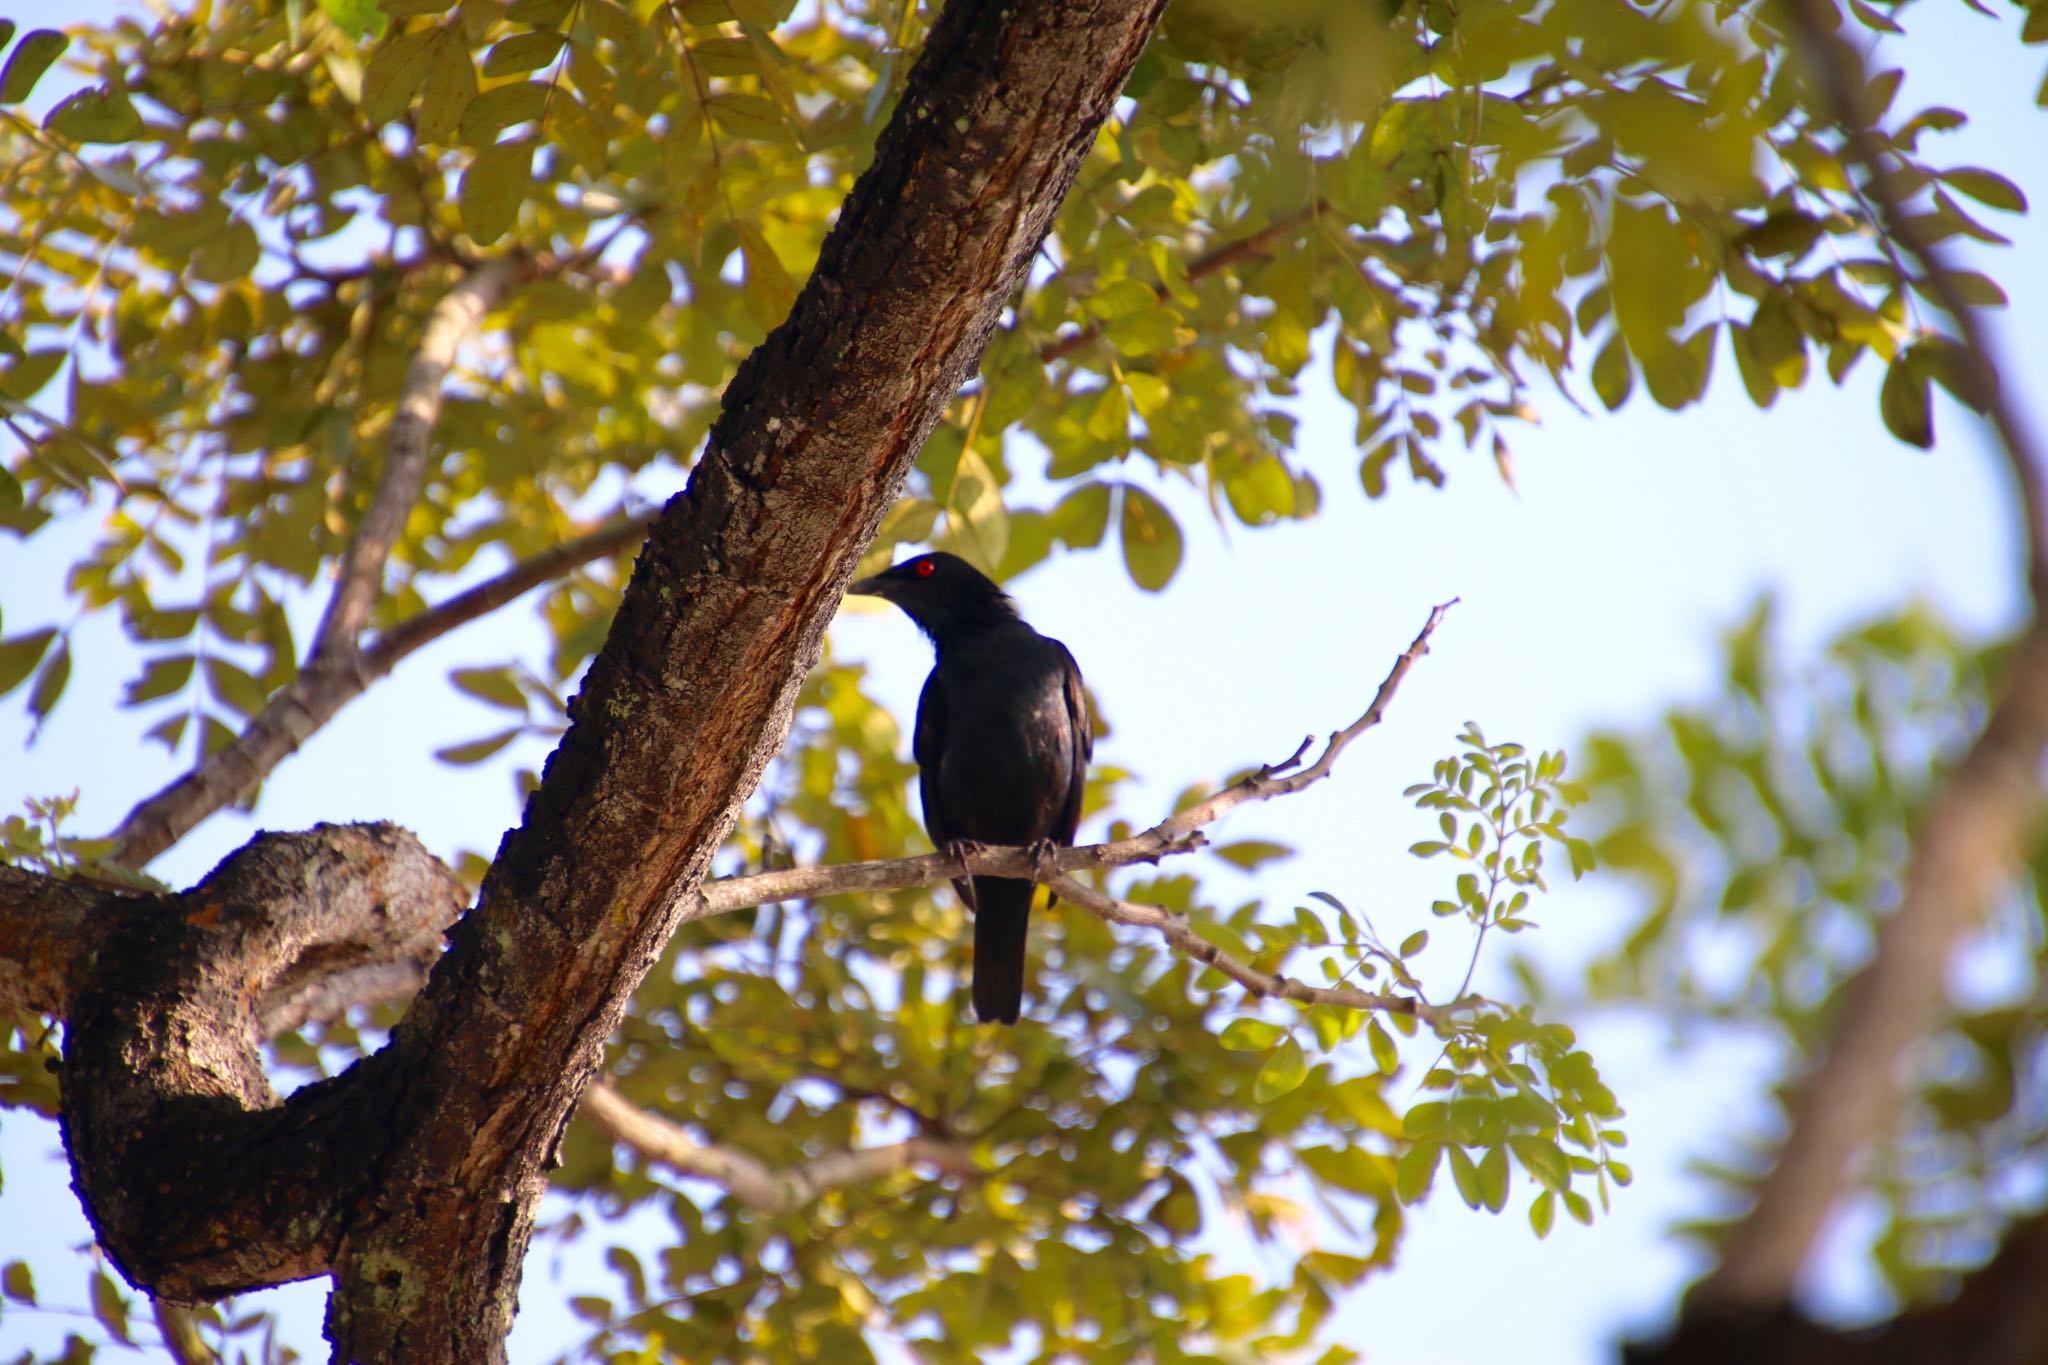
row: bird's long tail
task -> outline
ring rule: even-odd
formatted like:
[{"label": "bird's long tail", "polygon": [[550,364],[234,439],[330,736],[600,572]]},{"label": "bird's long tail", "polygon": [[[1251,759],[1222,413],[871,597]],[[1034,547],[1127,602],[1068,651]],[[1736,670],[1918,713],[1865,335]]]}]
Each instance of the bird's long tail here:
[{"label": "bird's long tail", "polygon": [[973,966],[973,1003],[978,1020],[1014,1024],[1019,1017],[1027,956],[1028,918],[1035,887],[1029,880],[977,877],[973,881],[975,946]]}]

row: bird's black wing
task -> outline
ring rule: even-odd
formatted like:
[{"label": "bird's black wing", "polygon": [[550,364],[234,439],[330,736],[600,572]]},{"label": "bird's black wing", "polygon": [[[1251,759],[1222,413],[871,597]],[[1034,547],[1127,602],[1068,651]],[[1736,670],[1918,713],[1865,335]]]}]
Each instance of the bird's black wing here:
[{"label": "bird's black wing", "polygon": [[[939,670],[933,669],[921,691],[913,734],[913,756],[920,770],[920,795],[925,827],[935,847],[942,852],[955,836],[952,823],[946,817],[940,787],[940,776],[946,740],[946,700]],[[954,880],[955,890],[971,910],[975,905],[971,879]]]},{"label": "bird's black wing", "polygon": [[1054,642],[1063,663],[1065,701],[1071,741],[1072,766],[1057,824],[1051,836],[1060,844],[1071,845],[1075,836],[1082,810],[1088,766],[1092,758],[1092,728],[1082,677],[1072,654],[1063,645]]}]

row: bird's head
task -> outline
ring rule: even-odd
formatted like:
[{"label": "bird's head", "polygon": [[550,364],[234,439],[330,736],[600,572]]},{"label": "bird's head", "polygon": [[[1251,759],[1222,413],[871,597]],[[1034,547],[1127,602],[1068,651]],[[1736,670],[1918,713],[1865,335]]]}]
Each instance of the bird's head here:
[{"label": "bird's head", "polygon": [[848,593],[878,597],[898,605],[935,641],[966,628],[997,621],[1016,619],[1016,609],[1002,589],[968,562],[947,552],[933,552],[912,557],[878,574],[851,583]]}]

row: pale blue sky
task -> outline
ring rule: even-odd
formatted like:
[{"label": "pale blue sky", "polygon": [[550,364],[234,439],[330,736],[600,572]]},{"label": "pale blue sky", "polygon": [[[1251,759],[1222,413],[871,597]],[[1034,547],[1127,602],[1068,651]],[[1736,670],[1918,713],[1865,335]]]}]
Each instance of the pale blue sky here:
[{"label": "pale blue sky", "polygon": [[[1543,425],[1517,440],[1517,492],[1503,487],[1484,458],[1451,456],[1447,492],[1403,485],[1373,504],[1359,491],[1349,415],[1316,379],[1303,403],[1302,458],[1324,481],[1325,511],[1313,524],[1221,537],[1192,497],[1175,500],[1189,531],[1189,561],[1167,594],[1141,595],[1102,557],[1059,558],[1013,585],[1029,618],[1075,650],[1115,730],[1099,756],[1142,775],[1122,812],[1142,821],[1187,783],[1290,752],[1302,735],[1351,721],[1435,600],[1463,597],[1382,727],[1355,746],[1333,780],[1281,805],[1240,813],[1222,834],[1279,836],[1303,853],[1260,874],[1259,893],[1281,902],[1321,887],[1368,908],[1390,937],[1426,923],[1439,872],[1402,852],[1422,826],[1398,792],[1423,777],[1465,719],[1538,747],[1570,746],[1589,726],[1642,721],[1713,686],[1716,636],[1766,586],[1780,591],[1788,637],[1801,650],[1855,618],[1921,595],[1973,630],[2001,630],[2018,620],[2017,543],[1997,458],[1960,412],[1943,406],[1938,450],[1924,455],[1893,443],[1876,420],[1877,367],[1866,361],[1842,392],[1815,388],[1760,414],[1746,403],[1724,353],[1710,402],[1676,417],[1637,397],[1621,414],[1584,417],[1560,400],[1542,401]],[[1501,1219],[1469,1213],[1446,1187],[1418,1213],[1398,1270],[1364,1287],[1344,1308],[1336,1335],[1392,1365],[1566,1364],[1603,1359],[1615,1334],[1666,1312],[1695,1264],[1664,1236],[1673,1219],[1702,1212],[1704,1193],[1680,1168],[1736,1125],[1762,1123],[1759,1049],[1729,1043],[1676,1054],[1654,1019],[1611,1016],[1579,1023],[1628,1110],[1636,1184],[1592,1230],[1567,1224],[1538,1245],[1516,1199]],[[189,882],[256,828],[382,817],[414,827],[437,852],[490,848],[518,812],[502,768],[448,770],[427,757],[427,744],[484,732],[493,720],[440,681],[448,666],[499,658],[526,643],[520,610],[422,653],[315,739],[268,783],[255,820],[223,816],[199,830],[155,870]],[[2048,163],[2035,150],[2048,120],[2031,102],[2048,57],[1959,6],[1915,7],[1903,107],[1940,102],[1970,110],[1977,126],[1944,139],[1936,157],[1997,166],[2048,205]],[[83,784],[83,830],[99,831],[174,772],[116,711],[118,632],[88,627],[66,703],[32,750],[18,703],[0,710],[0,808]],[[0,1114],[0,1261],[30,1255],[48,1302],[80,1307],[85,1295],[69,1248],[88,1239],[47,1124]],[[2048,368],[2048,234],[2036,220],[1999,224],[2017,244],[1977,260],[2008,287],[2008,380],[2047,426],[2034,377]],[[835,650],[872,661],[881,694],[907,721],[929,656],[910,626],[888,613],[848,612],[832,633]],[[1612,938],[1625,902],[1598,881],[1561,891],[1542,911],[1535,952],[1567,964]],[[0,588],[10,633],[52,618],[62,542],[28,548],[0,540]],[[531,1259],[514,1360],[541,1361],[575,1340],[545,1246]],[[1832,1256],[1816,1280],[1820,1300],[1847,1311],[1870,1301],[1871,1285],[1851,1255]],[[11,1311],[0,1325],[0,1354],[61,1337],[69,1321]],[[274,1296],[291,1304],[294,1338],[316,1359],[322,1289],[304,1285]],[[44,6],[0,0],[0,16],[48,21]],[[566,1271],[590,1285],[588,1265],[572,1255]],[[1439,930],[1443,966],[1462,950]]]}]

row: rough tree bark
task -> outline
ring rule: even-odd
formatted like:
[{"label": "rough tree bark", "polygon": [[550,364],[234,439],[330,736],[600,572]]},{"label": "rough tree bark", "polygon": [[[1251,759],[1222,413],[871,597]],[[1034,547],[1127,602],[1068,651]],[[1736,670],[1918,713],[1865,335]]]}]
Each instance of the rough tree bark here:
[{"label": "rough tree bark", "polygon": [[335,1276],[327,1327],[337,1361],[500,1361],[547,1162],[628,996],[656,957],[763,766],[783,741],[795,695],[853,567],[942,409],[974,366],[1155,23],[1165,0],[952,0],[934,28],[900,103],[788,318],[740,369],[689,486],[656,520],[616,620],[520,827],[506,836],[480,897],[387,1047],[342,1075],[275,1102],[260,1071],[261,1010],[237,960],[274,938],[259,859],[233,860],[188,897],[97,907],[99,957],[71,1005],[62,1119],[79,1186],[102,1243],[132,1280],[164,1298],[195,1299],[324,1272]]}]

